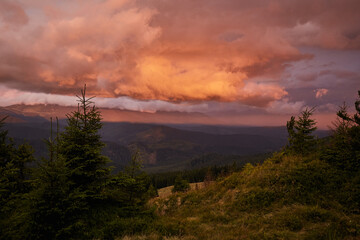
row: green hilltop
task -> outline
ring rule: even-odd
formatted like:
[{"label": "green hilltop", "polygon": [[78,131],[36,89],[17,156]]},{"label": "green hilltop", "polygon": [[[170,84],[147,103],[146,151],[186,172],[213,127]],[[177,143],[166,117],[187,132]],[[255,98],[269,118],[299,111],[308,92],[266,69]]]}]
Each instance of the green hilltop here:
[{"label": "green hilltop", "polygon": [[276,154],[261,165],[255,166],[248,164],[243,169],[217,181],[202,189],[176,194],[168,198],[155,200],[152,204],[157,207],[158,218],[155,222],[169,235],[179,236],[180,239],[355,239],[359,236],[360,226],[359,204],[360,200],[360,179],[358,174],[340,170],[313,154],[305,157],[299,156],[288,156],[281,154]]},{"label": "green hilltop", "polygon": [[242,170],[208,183],[205,188],[191,190],[185,193],[181,192],[151,201],[150,205],[156,208],[157,217],[147,234],[124,238],[126,239],[256,239],[359,239],[360,235],[360,115],[360,100],[355,103],[357,113],[352,117],[347,112],[347,107],[343,106],[338,113],[338,118],[334,125],[332,136],[324,139],[317,139],[310,134],[316,129],[316,123],[311,117],[313,109],[303,111],[297,120],[293,117],[287,124],[289,135],[289,141],[288,145],[261,164],[255,165],[247,164]]}]

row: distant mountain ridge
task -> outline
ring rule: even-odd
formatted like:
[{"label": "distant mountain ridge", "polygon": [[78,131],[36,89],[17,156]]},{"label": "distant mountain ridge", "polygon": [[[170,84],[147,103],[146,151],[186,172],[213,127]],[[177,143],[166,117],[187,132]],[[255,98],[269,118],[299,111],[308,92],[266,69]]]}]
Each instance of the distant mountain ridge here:
[{"label": "distant mountain ridge", "polygon": [[26,112],[19,110],[15,108],[4,107],[0,107],[0,119],[6,117],[6,122],[18,123],[25,122],[46,122],[47,120],[39,115],[39,114],[32,112]]},{"label": "distant mountain ridge", "polygon": [[[113,108],[99,108],[103,119],[103,121],[112,122],[128,122],[151,123],[162,123],[160,124],[169,123],[178,124],[185,123],[212,124],[221,123],[217,120],[215,120],[205,114],[199,113],[193,113],[170,111],[144,112],[138,111],[124,110]],[[63,106],[55,104],[35,104],[33,105],[18,104],[0,108],[0,115],[3,112],[20,113],[26,116],[38,116],[46,119],[57,117],[61,119],[65,119],[67,114],[77,109],[75,106]]]},{"label": "distant mountain ridge", "polygon": [[[287,143],[287,132],[285,127],[253,127],[173,123],[160,123],[112,122],[104,121],[100,133],[106,146],[103,153],[112,159],[114,165],[120,168],[128,163],[130,159],[130,149],[136,148],[142,152],[144,167],[150,171],[164,171],[185,169],[192,165],[197,166],[191,163],[192,160],[208,153],[243,156],[272,152],[278,150]],[[49,118],[54,116],[65,117],[65,114],[75,110],[75,108],[55,105],[35,105],[31,106],[23,105],[15,105],[0,109],[0,116],[9,115],[6,127],[9,131],[9,136],[13,137],[17,143],[26,141],[33,145],[38,157],[47,157],[47,150],[43,140],[50,137],[50,125]],[[222,166],[221,157],[217,160],[212,158],[211,162]],[[60,119],[60,130],[63,130],[66,123],[64,119]],[[327,131],[318,131],[317,135],[321,137],[327,135]],[[100,109],[101,113],[109,114],[112,110]],[[115,112],[122,113],[131,111],[114,110]],[[151,122],[151,117],[146,119]]]},{"label": "distant mountain ridge", "polygon": [[[240,134],[223,135],[206,133],[193,131],[182,130],[162,125],[131,123],[113,123],[105,122],[103,127],[100,133],[107,146],[104,150],[104,154],[110,157],[115,165],[120,167],[126,165],[130,159],[130,149],[135,148],[139,149],[143,156],[145,168],[156,168],[161,167],[168,170],[172,165],[175,170],[184,169],[188,167],[193,158],[209,153],[215,153],[229,155],[245,155],[262,153],[274,151],[280,148],[287,139],[280,137],[269,137],[260,135]],[[14,138],[17,143],[28,142],[34,147],[38,157],[46,157],[47,153],[46,146],[42,139],[48,139],[50,135],[50,122],[16,122],[14,123],[7,123],[6,127],[9,131],[9,136]],[[64,123],[61,121],[60,129],[64,129]],[[220,161],[217,165],[221,165]]]}]

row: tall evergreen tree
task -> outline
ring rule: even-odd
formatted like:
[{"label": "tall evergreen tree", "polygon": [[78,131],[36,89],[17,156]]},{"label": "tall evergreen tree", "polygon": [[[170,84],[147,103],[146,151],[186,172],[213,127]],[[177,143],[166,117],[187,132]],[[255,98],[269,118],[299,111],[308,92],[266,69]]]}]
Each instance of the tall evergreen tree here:
[{"label": "tall evergreen tree", "polygon": [[352,117],[348,112],[348,108],[345,104],[341,106],[337,114],[338,118],[334,124],[334,128],[333,133],[330,144],[322,153],[322,157],[339,168],[345,170],[352,171],[356,171],[360,170],[360,91],[358,91],[358,98],[355,102],[355,113]]},{"label": "tall evergreen tree", "polygon": [[297,121],[293,115],[287,123],[287,129],[289,137],[288,138],[288,142],[287,151],[297,154],[304,155],[308,154],[314,147],[316,143],[315,136],[311,134],[317,129],[315,120],[310,118],[315,110],[314,108],[310,109],[306,108],[303,112],[302,110],[300,117],[299,115]]},{"label": "tall evergreen tree", "polygon": [[30,191],[31,185],[29,180],[31,173],[28,164],[34,160],[32,147],[27,144],[23,144],[17,147],[15,145],[12,139],[8,137],[8,131],[3,129],[5,118],[0,120],[0,239],[14,239],[19,238],[18,231],[19,223],[23,220],[23,215],[20,209],[23,203],[24,195]]},{"label": "tall evergreen tree", "polygon": [[101,236],[98,230],[109,220],[107,216],[111,215],[115,217],[113,213],[105,214],[109,205],[104,193],[106,185],[110,178],[110,170],[105,164],[110,160],[101,154],[101,150],[104,145],[101,141],[98,131],[102,127],[100,113],[86,96],[86,86],[78,98],[79,104],[77,110],[67,115],[67,126],[61,135],[58,131],[55,140],[51,129],[51,137],[46,141],[49,151],[49,158],[41,161],[34,177],[33,183],[34,189],[28,196],[30,203],[27,210],[29,214],[28,221],[25,225],[29,225],[27,239],[92,239]]},{"label": "tall evergreen tree", "polygon": [[32,183],[33,185],[33,190],[28,194],[27,198],[29,202],[26,206],[27,208],[28,218],[26,223],[27,239],[58,239],[60,231],[68,226],[69,222],[66,217],[67,209],[71,206],[72,202],[69,201],[69,189],[70,183],[68,179],[68,170],[65,165],[65,162],[61,155],[58,154],[59,142],[59,131],[57,127],[57,134],[55,139],[53,139],[52,120],[51,118],[51,135],[49,139],[45,140],[49,153],[49,159],[43,158],[38,164],[38,166],[35,171]]},{"label": "tall evergreen tree", "polygon": [[337,113],[338,116],[345,121],[349,122],[353,126],[360,126],[360,89],[358,92],[358,96],[357,101],[356,99],[354,106],[355,104],[355,111],[356,111],[354,115],[352,116],[347,112],[347,108],[340,108],[340,109]]},{"label": "tall evergreen tree", "polygon": [[105,165],[110,160],[101,154],[101,151],[104,145],[98,132],[102,126],[100,113],[91,100],[93,97],[86,99],[86,84],[84,88],[81,92],[81,96],[77,96],[79,104],[77,110],[67,115],[67,125],[64,132],[61,134],[60,149],[60,153],[64,158],[70,173],[69,177],[72,182],[72,188],[75,189],[93,191],[94,195],[98,193],[105,180],[109,177],[110,169]]},{"label": "tall evergreen tree", "polygon": [[[67,126],[62,134],[57,134],[54,140],[52,136],[46,141],[49,151],[49,158],[41,161],[29,180],[27,163],[33,159],[28,147],[24,145],[17,148],[7,137],[7,132],[1,129],[4,122],[0,121],[0,212],[0,239],[111,239],[126,232],[134,232],[142,230],[152,218],[152,211],[147,211],[145,205],[149,183],[147,176],[140,170],[141,164],[138,154],[133,155],[130,166],[124,171],[115,176],[110,175],[110,168],[105,165],[110,160],[101,154],[103,143],[98,132],[102,126],[100,113],[96,108],[90,98],[86,99],[86,86],[78,97],[79,104],[77,110],[68,115]],[[143,220],[145,216],[149,220]]]},{"label": "tall evergreen tree", "polygon": [[360,89],[358,92],[358,97],[354,103],[355,107],[355,114],[351,117],[348,113],[346,108],[340,108],[337,114],[338,116],[346,125],[344,133],[342,134],[343,138],[343,141],[346,145],[347,152],[350,154],[344,161],[347,165],[347,169],[354,171],[360,170]]},{"label": "tall evergreen tree", "polygon": [[60,235],[64,237],[86,238],[93,237],[92,228],[96,226],[99,219],[93,214],[102,210],[104,197],[103,192],[110,177],[110,168],[105,165],[110,160],[100,153],[104,145],[98,132],[102,126],[100,113],[91,100],[93,98],[86,98],[86,85],[81,91],[81,95],[77,96],[79,102],[78,109],[67,116],[67,125],[64,132],[61,135],[60,140],[59,155],[64,159],[67,172],[67,178],[69,182],[69,192],[67,201],[73,203],[71,207],[66,210],[66,218],[69,223],[68,227],[64,229]]},{"label": "tall evergreen tree", "polygon": [[[117,203],[119,207],[120,212],[120,216],[125,217],[129,217],[137,214],[143,210],[144,205],[146,201],[147,194],[147,188],[150,183],[148,176],[141,170],[142,162],[139,151],[134,151],[136,152],[132,154],[131,161],[128,166],[126,166],[124,171],[120,172],[112,178],[112,183],[108,188],[112,190],[107,194],[112,195],[108,197],[113,198]],[[115,200],[114,196],[116,196]]]}]

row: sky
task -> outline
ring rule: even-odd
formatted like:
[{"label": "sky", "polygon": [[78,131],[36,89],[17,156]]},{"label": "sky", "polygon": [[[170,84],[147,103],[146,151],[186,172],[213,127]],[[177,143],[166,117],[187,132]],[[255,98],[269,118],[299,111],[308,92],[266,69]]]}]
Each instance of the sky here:
[{"label": "sky", "polygon": [[[89,94],[97,96],[96,100],[97,106],[149,112],[164,111],[199,112],[212,116],[228,118],[242,124],[251,123],[256,117],[259,125],[283,125],[286,118],[291,115],[296,115],[307,107],[316,107],[315,116],[319,117],[319,124],[324,127],[330,124],[339,105],[346,101],[352,107],[360,87],[360,1],[356,0],[159,0],[57,0],[50,1],[33,0],[0,0],[0,106],[23,103],[28,104],[47,103],[65,105],[77,104],[73,97],[86,83]],[[242,122],[236,119],[247,119]]]}]

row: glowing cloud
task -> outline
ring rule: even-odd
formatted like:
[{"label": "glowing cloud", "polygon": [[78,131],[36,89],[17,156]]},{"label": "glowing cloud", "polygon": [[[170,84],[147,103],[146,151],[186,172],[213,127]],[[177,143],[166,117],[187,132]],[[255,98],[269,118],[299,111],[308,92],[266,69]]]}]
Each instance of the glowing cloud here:
[{"label": "glowing cloud", "polygon": [[321,88],[323,89],[317,89],[316,92],[316,98],[320,98],[327,94],[328,93],[328,89]]},{"label": "glowing cloud", "polygon": [[[290,1],[286,0],[272,1],[258,0],[254,1],[184,0],[175,3],[171,0],[153,0],[134,1],[130,0],[81,0],[77,1],[1,0],[0,5],[0,84],[9,88],[25,91],[49,94],[72,95],[86,82],[91,93],[101,97],[120,97],[125,96],[140,100],[157,100],[173,102],[191,102],[195,104],[205,101],[238,102],[249,106],[268,107],[289,94],[282,81],[284,72],[288,67],[300,61],[313,58],[308,54],[304,54],[299,49],[304,46],[338,49],[360,49],[360,2],[352,0],[318,1]],[[319,89],[316,94],[317,99],[326,94],[327,89]]]}]

